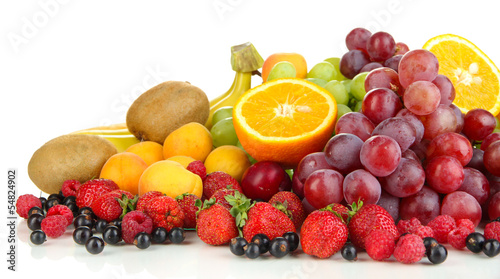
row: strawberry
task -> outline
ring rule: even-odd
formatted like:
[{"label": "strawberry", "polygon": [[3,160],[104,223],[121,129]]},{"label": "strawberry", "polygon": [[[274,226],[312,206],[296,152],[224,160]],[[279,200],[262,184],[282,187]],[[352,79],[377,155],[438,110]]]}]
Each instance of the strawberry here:
[{"label": "strawberry", "polygon": [[175,227],[183,228],[184,219],[184,213],[179,205],[174,198],[167,196],[160,196],[153,199],[148,203],[147,203],[145,208],[145,212],[153,221],[153,228],[162,227],[169,231]]},{"label": "strawberry", "polygon": [[300,228],[306,217],[305,209],[299,197],[294,193],[287,191],[280,191],[272,196],[268,202],[274,206],[282,211],[287,212],[287,214],[295,225],[296,230],[300,230]]},{"label": "strawberry", "polygon": [[159,191],[150,191],[146,193],[139,197],[136,206],[136,210],[143,211],[144,213],[146,205],[147,204],[153,199],[160,196],[164,196],[165,194]]},{"label": "strawberry", "polygon": [[231,210],[232,206],[230,204],[226,199],[226,196],[234,196],[237,191],[238,190],[232,189],[219,189],[215,191],[215,192],[210,198],[210,199],[214,198],[216,203],[218,203],[222,205],[228,209],[229,210]]},{"label": "strawberry", "polygon": [[235,219],[231,214],[229,210],[220,204],[216,203],[214,198],[205,201],[198,214],[197,219],[196,229],[198,237],[204,242],[211,245],[222,245],[228,243],[233,238],[238,236],[239,234]]},{"label": "strawberry", "polygon": [[216,171],[211,173],[207,175],[203,181],[203,194],[206,199],[209,199],[217,190],[222,189],[235,189],[242,193],[243,193],[242,189],[240,185],[237,180],[230,175],[224,172],[220,171]]},{"label": "strawberry", "polygon": [[91,208],[93,212],[98,218],[103,219],[109,222],[119,218],[122,218],[126,213],[135,209],[135,205],[137,201],[137,195],[135,198],[129,191],[119,190],[115,190],[104,194],[95,199],[91,204]]},{"label": "strawberry", "polygon": [[242,227],[242,235],[249,243],[256,234],[265,234],[271,240],[282,235],[287,232],[296,232],[295,226],[291,219],[283,212],[266,202],[256,202],[250,208],[247,213],[247,219]]},{"label": "strawberry", "polygon": [[184,228],[195,228],[196,226],[196,214],[199,208],[196,206],[196,202],[199,200],[201,201],[198,196],[189,193],[185,193],[176,197],[176,200],[179,205],[184,213]]},{"label": "strawberry", "polygon": [[323,210],[316,210],[307,216],[301,228],[300,235],[301,235],[300,240],[304,253],[321,258],[328,258],[340,250],[346,242],[348,238],[348,229],[343,220],[330,210],[327,209]]},{"label": "strawberry", "polygon": [[341,204],[337,203],[333,203],[322,209],[326,209],[335,213],[336,213],[336,215],[342,218],[345,224],[346,223],[347,224],[349,220],[349,209],[345,206]]},{"label": "strawberry", "polygon": [[76,204],[79,208],[86,207],[90,207],[94,199],[105,193],[110,192],[114,190],[118,190],[119,188],[116,183],[111,180],[107,179],[94,179],[86,182],[79,187],[76,194]]},{"label": "strawberry", "polygon": [[394,240],[399,238],[398,230],[392,217],[383,207],[373,204],[368,204],[364,205],[361,200],[357,206],[355,202],[351,207],[353,211],[349,214],[353,215],[348,224],[350,240],[356,246],[365,250],[365,244],[364,246],[365,239],[372,230],[377,229],[381,229],[389,231],[394,236]]}]

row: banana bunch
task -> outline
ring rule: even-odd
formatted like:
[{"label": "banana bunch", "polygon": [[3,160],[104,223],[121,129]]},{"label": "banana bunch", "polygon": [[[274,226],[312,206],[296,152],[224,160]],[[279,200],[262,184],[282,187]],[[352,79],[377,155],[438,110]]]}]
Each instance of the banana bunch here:
[{"label": "banana bunch", "polygon": [[227,92],[210,101],[210,110],[209,117],[205,125],[210,130],[212,126],[212,121],[213,113],[219,108],[227,106],[233,106],[241,95],[251,88],[251,77],[254,71],[256,71],[263,66],[264,61],[252,43],[245,43],[231,47],[231,62],[232,68],[236,73],[232,84]]},{"label": "banana bunch", "polygon": [[115,146],[119,152],[124,152],[128,147],[141,141],[134,136],[134,135],[130,133],[125,123],[118,124],[114,124],[109,126],[101,126],[88,129],[77,131],[70,134],[83,134],[96,135],[104,138],[111,142]]}]

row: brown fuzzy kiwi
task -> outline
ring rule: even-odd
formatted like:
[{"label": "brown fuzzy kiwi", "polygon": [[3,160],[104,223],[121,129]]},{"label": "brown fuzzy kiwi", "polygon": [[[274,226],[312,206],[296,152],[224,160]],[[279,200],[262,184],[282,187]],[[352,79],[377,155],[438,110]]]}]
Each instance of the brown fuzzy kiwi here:
[{"label": "brown fuzzy kiwi", "polygon": [[185,124],[192,122],[197,122],[204,125],[208,119],[210,107],[209,101],[207,95],[199,88],[187,82],[177,81],[167,81],[156,86],[150,89],[137,98],[128,110],[126,118],[126,123],[130,132],[135,135],[138,139],[146,141],[154,141],[158,143],[163,144],[167,136],[173,131]]},{"label": "brown fuzzy kiwi", "polygon": [[68,134],[52,139],[39,148],[33,155],[28,165],[28,175],[33,182],[39,189],[48,194],[57,193],[61,190],[62,185],[65,180],[75,179],[83,183],[84,182],[94,178],[98,178],[102,167],[109,157],[117,153],[117,149],[112,143],[105,139],[95,135],[77,134]]}]

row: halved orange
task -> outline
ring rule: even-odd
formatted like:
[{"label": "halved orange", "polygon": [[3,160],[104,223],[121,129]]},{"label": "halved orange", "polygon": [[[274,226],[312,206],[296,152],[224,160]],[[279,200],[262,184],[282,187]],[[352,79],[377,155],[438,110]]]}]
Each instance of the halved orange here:
[{"label": "halved orange", "polygon": [[435,54],[439,62],[439,73],[448,77],[454,85],[456,92],[456,96],[453,103],[459,107],[464,113],[475,108],[482,108],[496,115],[500,112],[500,71],[490,59],[475,45],[466,39],[456,35],[450,34],[444,34],[432,38],[425,43],[423,48],[428,50]]},{"label": "halved orange", "polygon": [[283,78],[269,81],[250,89],[240,97],[233,108],[233,123],[238,139],[245,150],[255,159],[259,161],[275,161],[286,167],[295,167],[306,154],[323,150],[324,146],[331,137],[333,132],[337,113],[337,106],[334,97],[326,90],[311,82],[297,78]]}]

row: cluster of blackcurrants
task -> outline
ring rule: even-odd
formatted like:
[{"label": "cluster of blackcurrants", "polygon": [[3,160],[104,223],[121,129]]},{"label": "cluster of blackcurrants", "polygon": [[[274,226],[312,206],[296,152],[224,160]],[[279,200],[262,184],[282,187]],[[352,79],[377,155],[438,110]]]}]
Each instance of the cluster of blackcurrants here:
[{"label": "cluster of blackcurrants", "polygon": [[249,243],[244,237],[236,237],[231,240],[229,246],[230,250],[234,255],[241,256],[245,255],[247,257],[251,259],[259,258],[259,256],[268,252],[273,256],[277,258],[281,258],[296,250],[299,245],[299,237],[297,233],[293,232],[287,232],[281,237],[277,237],[271,240],[267,235],[261,233],[254,235]]},{"label": "cluster of blackcurrants", "polygon": [[[483,252],[486,256],[490,257],[494,257],[500,254],[500,243],[496,238],[486,239],[482,233],[478,232],[473,232],[467,236],[466,241],[466,245],[467,249],[474,253],[479,254],[477,253]],[[500,222],[500,217],[499,217],[490,222]]]}]

